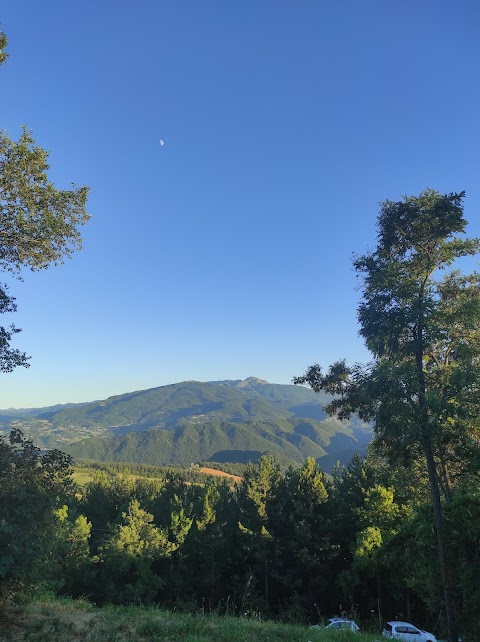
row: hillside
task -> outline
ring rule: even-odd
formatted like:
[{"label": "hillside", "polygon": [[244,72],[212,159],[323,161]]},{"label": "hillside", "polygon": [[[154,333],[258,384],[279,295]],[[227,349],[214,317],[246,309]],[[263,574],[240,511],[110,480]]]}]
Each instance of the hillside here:
[{"label": "hillside", "polygon": [[271,453],[283,463],[302,462],[309,455],[322,462],[324,470],[330,470],[337,459],[346,463],[355,452],[363,452],[370,438],[370,431],[359,422],[341,422],[325,416],[322,406],[326,399],[305,388],[291,385],[270,384],[252,377],[245,380],[202,382],[190,381],[114,396],[102,401],[39,410],[28,416],[17,415],[15,423],[42,445],[61,448],[77,457],[105,461],[140,462],[158,465],[187,465],[192,462],[209,461],[242,463],[258,460],[262,454]]},{"label": "hillside", "polygon": [[20,604],[10,604],[4,609],[0,639],[12,642],[24,642],[28,640],[40,640],[44,642],[96,642],[103,640],[110,642],[157,642],[162,639],[171,642],[243,642],[247,640],[251,642],[283,642],[287,639],[291,642],[332,642],[354,638],[358,642],[374,642],[377,636],[366,633],[345,634],[340,638],[337,631],[271,621],[264,621],[255,617],[236,617],[207,614],[203,611],[189,612],[174,612],[141,606],[106,606],[100,609],[84,600],[59,599],[54,601],[50,599]]}]

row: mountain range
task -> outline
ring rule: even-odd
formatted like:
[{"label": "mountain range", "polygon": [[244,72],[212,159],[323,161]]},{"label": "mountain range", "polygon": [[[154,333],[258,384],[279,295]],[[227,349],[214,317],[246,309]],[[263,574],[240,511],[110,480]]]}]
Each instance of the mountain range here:
[{"label": "mountain range", "polygon": [[354,453],[364,454],[371,437],[371,428],[356,418],[348,422],[326,417],[323,406],[329,399],[301,386],[272,384],[254,377],[246,379],[205,382],[189,381],[124,394],[93,402],[24,410],[0,410],[0,430],[7,431],[14,424],[41,446],[60,448],[76,457],[98,460],[184,466],[194,462],[244,463],[257,460],[264,454],[273,454],[282,465],[301,463],[309,456],[314,457],[326,472],[330,472],[336,461],[347,463]]}]

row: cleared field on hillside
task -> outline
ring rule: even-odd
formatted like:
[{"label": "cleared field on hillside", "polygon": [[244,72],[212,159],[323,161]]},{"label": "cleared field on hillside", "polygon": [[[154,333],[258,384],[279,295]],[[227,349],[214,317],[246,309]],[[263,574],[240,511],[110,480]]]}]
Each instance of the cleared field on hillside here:
[{"label": "cleared field on hillside", "polygon": [[[221,477],[232,483],[240,483],[243,477],[212,468],[205,467],[195,468],[194,472],[200,475],[209,476]],[[73,475],[73,479],[78,485],[83,487],[94,480],[95,475],[98,471],[88,467],[79,466],[75,468]],[[152,476],[146,477],[137,474],[118,472],[117,475],[126,475],[135,479],[156,479]],[[189,469],[185,469],[185,473],[191,472]],[[113,475],[110,471],[108,474]]]},{"label": "cleared field on hillside", "polygon": [[242,482],[242,477],[235,475],[219,470],[205,467],[199,468],[199,472],[208,475],[225,477],[230,479],[236,482]]}]

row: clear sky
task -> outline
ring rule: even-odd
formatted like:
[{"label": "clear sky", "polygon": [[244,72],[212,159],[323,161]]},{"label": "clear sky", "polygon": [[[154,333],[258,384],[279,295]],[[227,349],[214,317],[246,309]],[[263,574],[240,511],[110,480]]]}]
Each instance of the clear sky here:
[{"label": "clear sky", "polygon": [[17,0],[2,5],[0,27],[8,36],[10,60],[0,68],[0,126],[17,139],[25,122],[40,145],[50,150],[51,177],[58,187],[87,184],[92,188],[83,250],[63,266],[25,275],[24,282],[10,283],[19,308],[13,319],[22,330],[14,344],[32,356],[30,368],[1,375],[0,408],[37,406],[84,401],[185,380],[239,379],[252,375],[285,384],[316,361],[325,366],[334,360],[365,361],[369,357],[357,333],[356,310],[360,296],[351,266],[351,253],[373,249],[379,202],[421,192],[426,186],[445,192],[465,190],[469,235],[480,235],[480,7],[476,0],[240,0],[102,0],[64,1]]}]

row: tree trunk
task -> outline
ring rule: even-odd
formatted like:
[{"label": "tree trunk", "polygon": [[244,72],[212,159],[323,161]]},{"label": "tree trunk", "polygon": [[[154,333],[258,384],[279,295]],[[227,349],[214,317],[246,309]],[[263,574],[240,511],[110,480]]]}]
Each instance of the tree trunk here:
[{"label": "tree trunk", "polygon": [[268,562],[269,561],[265,560],[264,567],[264,593],[266,602],[268,606],[270,606],[270,602],[269,579],[267,567],[268,567]]},{"label": "tree trunk", "polygon": [[451,486],[450,476],[446,459],[445,453],[441,450],[439,458],[441,470],[442,481],[442,485],[445,498],[448,501],[450,501],[452,497],[452,493]]},{"label": "tree trunk", "polygon": [[383,620],[383,597],[382,584],[381,577],[379,569],[377,569],[376,577],[377,583],[377,599],[378,613],[380,625],[380,631],[381,629],[381,623]]},{"label": "tree trunk", "polygon": [[433,454],[432,441],[428,429],[428,414],[426,402],[426,381],[423,367],[424,353],[424,309],[426,277],[421,286],[419,296],[418,319],[415,339],[416,343],[415,358],[418,387],[418,402],[422,432],[422,445],[427,465],[434,515],[438,552],[445,603],[448,631],[448,642],[458,642],[455,608],[453,589],[451,585],[448,561],[447,557],[443,517],[436,463]]},{"label": "tree trunk", "polygon": [[456,619],[454,593],[450,578],[449,567],[447,556],[443,518],[443,512],[441,502],[434,457],[430,438],[426,434],[423,438],[423,449],[426,458],[434,513],[435,527],[437,539],[438,552],[445,602],[448,630],[448,638],[449,642],[458,642],[458,635],[456,623]]}]

